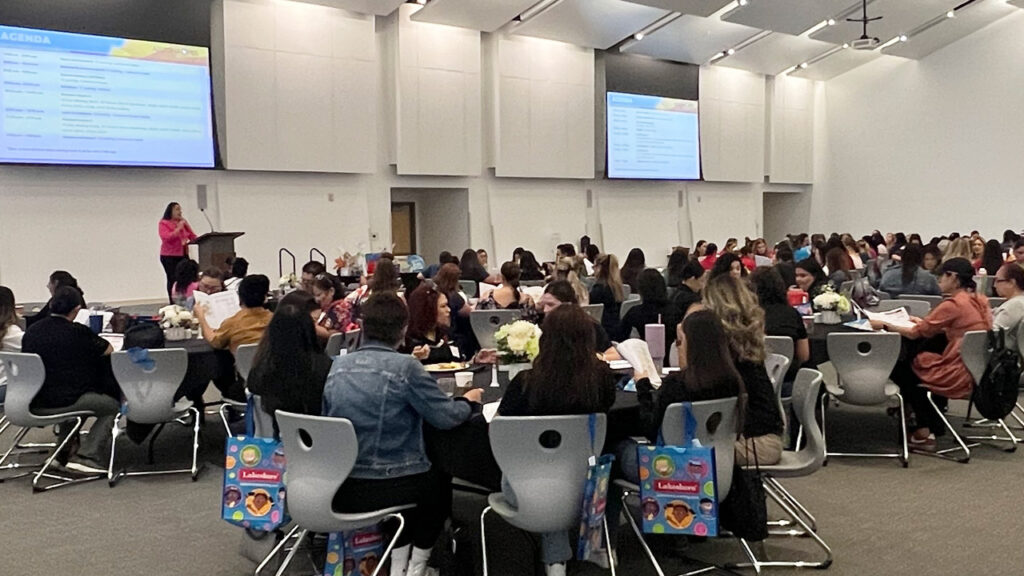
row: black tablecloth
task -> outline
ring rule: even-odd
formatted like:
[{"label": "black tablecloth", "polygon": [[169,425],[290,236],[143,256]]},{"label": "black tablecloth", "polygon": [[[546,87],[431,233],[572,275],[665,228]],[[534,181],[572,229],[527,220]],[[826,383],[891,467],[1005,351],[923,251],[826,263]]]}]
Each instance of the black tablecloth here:
[{"label": "black tablecloth", "polygon": [[233,356],[229,350],[215,350],[201,336],[180,341],[166,341],[166,348],[184,348],[188,354],[188,368],[184,379],[177,393],[178,397],[186,397],[199,407],[203,406],[202,398],[209,383],[213,381],[222,394],[230,398],[244,402],[244,387],[236,381]]},{"label": "black tablecloth", "polygon": [[846,333],[857,332],[860,330],[841,324],[834,325],[818,324],[814,324],[811,330],[808,331],[808,336],[810,348],[810,356],[809,365],[818,366],[829,361],[829,357],[827,347],[827,340],[828,334],[835,333]]}]

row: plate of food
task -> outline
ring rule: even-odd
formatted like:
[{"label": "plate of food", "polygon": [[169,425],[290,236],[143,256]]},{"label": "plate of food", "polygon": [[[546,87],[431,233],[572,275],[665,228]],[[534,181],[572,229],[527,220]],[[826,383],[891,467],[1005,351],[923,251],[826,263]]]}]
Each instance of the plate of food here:
[{"label": "plate of food", "polygon": [[470,364],[466,362],[447,362],[443,363],[438,363],[425,365],[424,368],[431,373],[445,373],[461,371],[469,368]]}]

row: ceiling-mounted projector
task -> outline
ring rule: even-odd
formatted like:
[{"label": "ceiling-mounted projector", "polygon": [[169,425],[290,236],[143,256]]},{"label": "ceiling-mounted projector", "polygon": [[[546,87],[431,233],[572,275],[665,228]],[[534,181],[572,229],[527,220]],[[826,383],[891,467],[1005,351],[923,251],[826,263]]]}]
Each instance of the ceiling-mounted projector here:
[{"label": "ceiling-mounted projector", "polygon": [[872,21],[880,20],[882,16],[874,17],[868,17],[867,10],[867,0],[862,0],[862,18],[847,18],[847,21],[861,23],[862,25],[862,34],[860,38],[853,40],[849,42],[850,47],[856,50],[873,50],[880,45],[880,40],[876,37],[872,37],[868,35],[868,23]]},{"label": "ceiling-mounted projector", "polygon": [[880,38],[870,37],[862,37],[849,42],[850,47],[856,50],[873,50],[879,46],[880,42]]}]

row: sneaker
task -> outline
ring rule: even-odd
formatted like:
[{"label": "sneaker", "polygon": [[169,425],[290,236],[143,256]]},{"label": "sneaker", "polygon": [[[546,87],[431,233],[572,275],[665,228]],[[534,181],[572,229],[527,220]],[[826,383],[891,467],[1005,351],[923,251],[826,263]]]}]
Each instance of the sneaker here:
[{"label": "sneaker", "polygon": [[557,563],[553,564],[549,564],[545,565],[545,576],[566,576],[566,567],[565,563]]},{"label": "sneaker", "polygon": [[67,470],[87,474],[94,475],[107,473],[107,469],[85,458],[78,457],[68,461],[65,467]]},{"label": "sneaker", "polygon": [[912,450],[924,452],[936,452],[936,439],[934,434],[929,434],[928,438],[921,439],[911,436],[908,441],[909,448]]}]

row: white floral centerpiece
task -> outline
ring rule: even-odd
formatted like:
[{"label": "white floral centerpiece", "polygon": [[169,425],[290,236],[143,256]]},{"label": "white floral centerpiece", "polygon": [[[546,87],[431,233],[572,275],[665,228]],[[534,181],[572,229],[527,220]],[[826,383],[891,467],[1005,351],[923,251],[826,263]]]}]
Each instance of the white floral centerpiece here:
[{"label": "white floral centerpiece", "polygon": [[170,305],[162,308],[158,311],[160,318],[160,324],[165,332],[165,338],[170,341],[179,340],[185,340],[191,336],[191,329],[194,319],[192,313],[183,307],[178,305]]},{"label": "white floral centerpiece", "polygon": [[510,379],[523,369],[528,368],[539,352],[539,342],[542,332],[538,326],[523,319],[515,322],[501,326],[495,334],[499,360],[499,365],[506,365]]},{"label": "white floral centerpiece", "polygon": [[841,319],[840,315],[849,313],[851,308],[850,302],[846,296],[835,292],[831,286],[827,286],[824,291],[812,300],[813,307],[815,311],[820,312],[820,323],[825,324],[837,324],[841,323]]},{"label": "white floral centerpiece", "polygon": [[298,279],[295,273],[284,274],[279,280],[278,287],[282,293],[291,291],[297,287],[299,283]]}]

